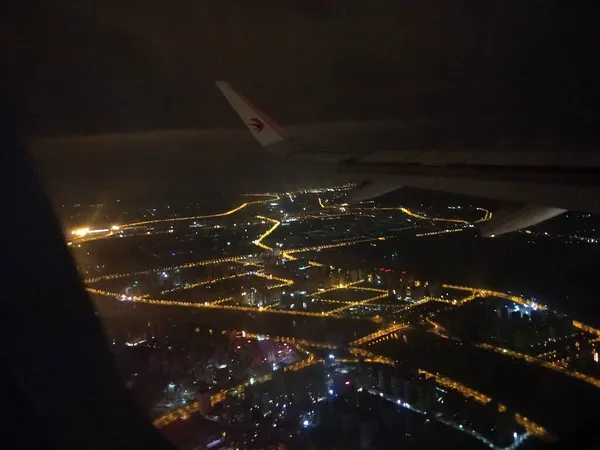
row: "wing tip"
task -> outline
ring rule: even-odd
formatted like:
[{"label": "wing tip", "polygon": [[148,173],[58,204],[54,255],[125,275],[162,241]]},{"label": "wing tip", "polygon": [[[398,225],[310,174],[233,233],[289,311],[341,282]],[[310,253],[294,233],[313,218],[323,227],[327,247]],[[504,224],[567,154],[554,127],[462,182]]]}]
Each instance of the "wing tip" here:
[{"label": "wing tip", "polygon": [[290,136],[267,115],[254,105],[244,96],[233,88],[226,80],[215,81],[216,86],[236,113],[258,142],[264,147],[284,141]]}]

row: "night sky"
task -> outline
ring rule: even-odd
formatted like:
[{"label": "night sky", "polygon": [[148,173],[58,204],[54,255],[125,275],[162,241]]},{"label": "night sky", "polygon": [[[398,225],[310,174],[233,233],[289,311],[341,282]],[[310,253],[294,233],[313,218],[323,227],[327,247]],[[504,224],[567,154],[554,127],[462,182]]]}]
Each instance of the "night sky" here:
[{"label": "night sky", "polygon": [[[124,192],[152,195],[167,189],[174,193],[215,190],[220,183],[227,190],[278,189],[301,184],[336,182],[326,169],[286,165],[267,156],[240,130],[241,124],[214,86],[214,80],[226,79],[284,125],[392,119],[399,122],[455,121],[467,130],[472,122],[484,119],[496,123],[495,132],[586,133],[596,128],[600,101],[595,81],[598,71],[595,31],[597,10],[573,11],[550,1],[444,1],[268,0],[120,1],[114,0],[44,1],[24,0],[11,6],[0,23],[0,46],[6,62],[0,74],[7,101],[51,193],[59,198],[93,197],[94,201],[122,196]],[[316,138],[323,128],[307,128]],[[164,133],[170,130],[193,130],[182,133]],[[84,137],[74,141],[63,138]]]}]

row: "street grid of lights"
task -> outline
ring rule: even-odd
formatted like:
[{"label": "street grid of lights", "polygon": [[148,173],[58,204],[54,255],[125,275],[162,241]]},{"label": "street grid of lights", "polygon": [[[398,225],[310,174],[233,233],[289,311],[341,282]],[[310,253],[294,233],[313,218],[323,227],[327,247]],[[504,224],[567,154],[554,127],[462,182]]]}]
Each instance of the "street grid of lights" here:
[{"label": "street grid of lights", "polygon": [[[234,298],[228,297],[209,302],[200,303],[158,299],[145,295],[129,297],[131,301],[156,305],[201,308],[214,308],[240,311],[336,318],[341,318],[340,313],[352,308],[359,308],[365,305],[399,307],[395,305],[381,305],[372,302],[387,297],[387,291],[360,285],[364,280],[319,290],[310,295],[318,296],[335,290],[353,288],[378,294],[361,301],[339,301],[314,297],[313,301],[344,304],[333,310],[320,313],[274,309],[267,307],[251,307],[225,304]],[[151,220],[113,226],[109,229],[93,230],[86,228],[73,230],[71,243],[80,243],[112,237],[123,231],[154,224],[221,217],[231,215],[251,205],[280,200],[280,196],[276,194],[251,194],[270,198],[246,202],[230,210],[210,215]],[[190,262],[176,266],[125,273],[102,275],[85,280],[89,292],[98,295],[121,298],[122,294],[95,288],[90,285],[103,280],[110,280],[162,271],[187,269],[195,267],[231,262],[260,267],[260,264],[247,261],[252,255],[237,256]],[[391,337],[398,339],[398,332],[408,328],[408,324],[394,323],[382,329],[351,342],[348,350],[358,358],[335,358],[337,362],[353,363],[362,360],[375,363],[393,364],[392,360],[357,347],[361,345],[371,345]],[[443,284],[443,288],[464,291],[469,294],[461,299],[451,300],[429,297],[402,308],[411,308],[431,301],[442,302],[458,307],[478,298],[496,297],[544,311],[547,307],[515,295],[473,287]],[[503,355],[534,363],[591,384],[600,388],[600,380],[532,356],[482,343],[475,346]],[[199,282],[163,291],[162,294],[203,286],[238,277],[253,275],[280,282],[267,288],[269,289],[293,285],[293,280],[276,277],[263,271],[249,271],[242,273]],[[488,403],[493,399],[456,381],[438,374],[433,374],[420,369],[421,374],[434,379],[440,385],[458,392],[483,404]],[[297,259],[293,254],[312,251],[317,251],[387,239],[384,235],[372,238],[361,238],[302,248],[281,250],[281,256],[289,260]],[[485,215],[475,222],[457,219],[427,217],[403,207],[391,208],[368,208],[372,210],[399,211],[408,216],[422,220],[453,223],[466,226],[490,220],[493,214],[489,211],[478,207]],[[154,425],[160,428],[176,420],[188,418],[191,413],[198,411],[199,405],[195,402],[176,411],[171,412],[155,420]],[[211,397],[212,405],[221,401],[227,396],[243,391],[249,384],[267,382],[272,376],[267,374],[234,387],[222,390]],[[519,414],[515,414],[515,420],[531,435],[550,440],[552,436],[541,426]],[[256,217],[264,223],[271,222],[271,226],[251,243],[264,250],[275,250],[262,242],[281,225],[281,221],[263,216]],[[329,344],[288,337],[273,337],[276,341],[293,343],[298,348],[338,348]],[[286,371],[301,369],[324,362],[309,352],[308,357],[297,363],[284,367]],[[600,338],[600,330],[594,328],[577,321],[573,321],[574,327]],[[418,237],[457,232],[465,230],[461,227],[417,234]],[[445,338],[443,327],[428,319],[434,327],[434,331]],[[326,266],[316,261],[308,261],[309,265],[317,267]],[[319,203],[322,208],[336,208],[324,205],[319,197]],[[498,406],[505,411],[505,405]]]}]

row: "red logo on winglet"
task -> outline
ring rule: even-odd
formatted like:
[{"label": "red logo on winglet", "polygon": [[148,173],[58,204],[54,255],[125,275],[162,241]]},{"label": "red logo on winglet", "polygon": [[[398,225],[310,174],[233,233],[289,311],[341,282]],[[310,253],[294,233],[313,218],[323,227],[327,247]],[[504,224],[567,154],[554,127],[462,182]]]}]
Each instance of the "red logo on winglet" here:
[{"label": "red logo on winglet", "polygon": [[255,131],[259,132],[263,130],[264,129],[264,125],[262,121],[261,121],[257,118],[252,118],[251,120],[250,118],[250,123],[247,124],[249,128],[250,128]]}]

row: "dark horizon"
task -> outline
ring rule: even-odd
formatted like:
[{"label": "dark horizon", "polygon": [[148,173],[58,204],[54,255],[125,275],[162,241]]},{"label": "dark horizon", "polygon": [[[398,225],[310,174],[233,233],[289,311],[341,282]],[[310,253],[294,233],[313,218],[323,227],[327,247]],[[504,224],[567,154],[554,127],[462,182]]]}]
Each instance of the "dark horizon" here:
[{"label": "dark horizon", "polygon": [[286,123],[296,124],[336,120],[395,119],[405,120],[491,117],[545,129],[551,123],[579,129],[592,126],[596,121],[598,91],[594,81],[599,67],[594,54],[594,9],[563,9],[560,2],[529,1],[512,4],[504,2],[419,2],[300,0],[284,3],[268,0],[264,8],[239,0],[201,2],[183,1],[170,5],[154,0],[124,9],[119,1],[85,2],[29,0],[12,5],[5,16],[0,45],[8,61],[1,76],[9,99],[19,112],[27,135],[41,137],[178,129],[214,129],[233,124],[232,117],[213,85],[215,80],[228,80]]}]

